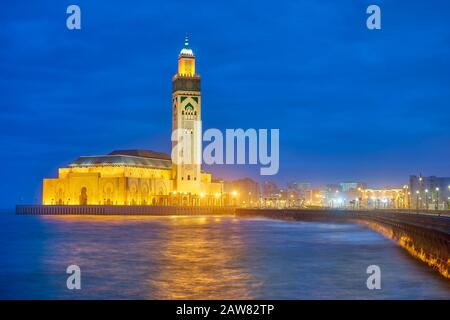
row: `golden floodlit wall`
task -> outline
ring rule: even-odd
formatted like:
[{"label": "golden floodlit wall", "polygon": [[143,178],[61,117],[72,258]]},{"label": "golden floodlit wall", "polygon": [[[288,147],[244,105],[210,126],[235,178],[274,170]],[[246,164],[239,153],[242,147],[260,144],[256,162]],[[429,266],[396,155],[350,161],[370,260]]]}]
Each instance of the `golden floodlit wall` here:
[{"label": "golden floodlit wall", "polygon": [[180,57],[178,63],[178,74],[181,76],[191,77],[195,75],[195,59],[192,57]]},{"label": "golden floodlit wall", "polygon": [[43,186],[43,204],[49,205],[53,204],[76,205],[96,205],[100,204],[121,205],[157,204],[161,200],[155,196],[167,195],[173,190],[173,183],[170,177],[171,171],[167,170],[126,167],[91,167],[89,168],[59,168],[59,177],[55,179],[44,179]]},{"label": "golden floodlit wall", "polygon": [[212,177],[210,173],[201,173],[201,179],[200,190],[189,190],[177,194],[171,175],[171,169],[161,169],[118,166],[95,166],[93,167],[79,167],[59,168],[57,179],[43,179],[43,197],[42,204],[47,205],[176,205],[184,203],[186,205],[221,205],[223,195],[223,184],[219,182],[212,182]]}]

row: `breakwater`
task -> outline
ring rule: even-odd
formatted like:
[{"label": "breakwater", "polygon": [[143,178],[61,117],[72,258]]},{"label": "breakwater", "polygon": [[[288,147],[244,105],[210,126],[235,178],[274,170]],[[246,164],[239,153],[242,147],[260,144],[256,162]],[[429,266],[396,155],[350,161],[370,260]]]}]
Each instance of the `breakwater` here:
[{"label": "breakwater", "polygon": [[89,205],[85,206],[73,205],[65,205],[61,206],[57,205],[16,205],[16,214],[25,215],[138,215],[161,216],[186,215],[188,216],[195,215],[233,215],[235,209],[231,207],[211,207],[177,206],[142,206],[100,205]]},{"label": "breakwater", "polygon": [[344,223],[358,223],[366,226],[382,234],[386,237],[397,243],[406,250],[413,256],[439,272],[444,277],[450,279],[450,217],[417,213],[394,211],[360,211],[326,210],[287,209],[283,210],[267,209],[236,209],[236,215],[242,217],[262,217],[287,220]]}]

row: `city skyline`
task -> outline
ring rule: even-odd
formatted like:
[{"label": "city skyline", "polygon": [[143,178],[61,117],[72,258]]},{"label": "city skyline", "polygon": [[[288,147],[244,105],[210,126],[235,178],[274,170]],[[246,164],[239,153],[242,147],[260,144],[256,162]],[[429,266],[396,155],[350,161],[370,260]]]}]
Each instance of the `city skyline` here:
[{"label": "city skyline", "polygon": [[[199,57],[198,69],[203,79],[203,117],[207,128],[280,128],[280,173],[271,179],[280,184],[295,180],[312,182],[316,185],[346,181],[362,181],[374,186],[407,185],[409,174],[448,176],[449,139],[447,105],[449,94],[448,32],[445,10],[428,6],[422,16],[428,23],[417,26],[408,22],[411,12],[404,13],[398,4],[382,3],[386,13],[383,22],[390,32],[372,33],[364,27],[364,4],[341,6],[330,3],[328,9],[307,1],[301,4],[282,4],[276,8],[285,14],[286,19],[272,19],[265,2],[257,9],[246,4],[237,15],[227,6],[221,14],[214,15],[216,23],[212,23],[209,15],[199,13],[198,20],[187,27],[174,19],[164,20],[172,11],[180,13],[188,6],[182,2],[165,6],[155,17],[147,4],[139,3],[128,9],[127,17],[121,17],[120,5],[111,8],[104,4],[84,4],[85,19],[79,34],[67,31],[59,7],[26,5],[27,10],[17,4],[9,9],[18,16],[2,19],[0,33],[4,40],[2,83],[2,144],[4,168],[1,175],[11,183],[2,187],[1,205],[8,206],[37,199],[42,177],[54,175],[56,169],[80,155],[101,154],[115,149],[134,148],[170,151],[170,77],[176,68],[173,62],[186,33],[190,34],[192,46]],[[267,179],[258,175],[256,166],[207,166],[216,176],[231,179],[248,176],[261,182]],[[251,26],[242,12],[253,13],[256,23]],[[224,24],[231,16],[236,18],[236,25]],[[208,2],[200,2],[192,8],[208,7]],[[308,34],[306,27],[315,29],[314,36]],[[423,10],[419,5],[413,5],[410,10]],[[208,31],[201,28],[203,24],[211,25]],[[100,38],[103,46],[95,46]],[[115,22],[105,21],[103,15]],[[346,32],[351,27],[352,37]]]}]

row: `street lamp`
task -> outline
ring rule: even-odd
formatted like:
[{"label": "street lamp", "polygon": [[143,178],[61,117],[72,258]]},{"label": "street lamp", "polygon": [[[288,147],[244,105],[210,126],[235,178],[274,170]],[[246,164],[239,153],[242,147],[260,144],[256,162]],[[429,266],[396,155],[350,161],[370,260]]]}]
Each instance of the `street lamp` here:
[{"label": "street lamp", "polygon": [[438,210],[439,206],[439,189],[440,191],[439,187],[437,187],[435,188],[436,192],[436,198],[435,209]]},{"label": "street lamp", "polygon": [[408,192],[408,207],[410,210],[411,204],[411,192]]},{"label": "street lamp", "polygon": [[418,190],[416,190],[416,210],[419,210],[419,197],[420,191]]},{"label": "street lamp", "polygon": [[232,205],[236,206],[237,203],[236,198],[238,194],[237,192],[233,190],[231,193],[232,197]]},{"label": "street lamp", "polygon": [[[447,209],[450,209],[450,197],[447,197]],[[449,193],[450,191],[450,185],[448,185]]]},{"label": "street lamp", "polygon": [[221,199],[218,198],[221,198],[221,194],[219,193],[215,193],[214,196],[216,199],[216,206],[217,204],[217,200],[219,200],[219,205],[221,205]]}]

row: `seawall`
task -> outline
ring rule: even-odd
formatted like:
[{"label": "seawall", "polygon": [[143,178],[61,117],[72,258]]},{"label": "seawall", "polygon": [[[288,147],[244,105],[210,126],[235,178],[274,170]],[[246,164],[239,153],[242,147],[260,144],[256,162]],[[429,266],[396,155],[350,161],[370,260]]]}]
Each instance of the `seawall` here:
[{"label": "seawall", "polygon": [[405,249],[413,256],[425,263],[437,271],[446,278],[450,280],[450,217],[433,215],[403,212],[371,211],[315,210],[289,209],[284,210],[264,209],[236,209],[236,216],[245,217],[264,217],[274,219],[343,223],[358,223],[368,227],[382,234],[398,244]]},{"label": "seawall", "polygon": [[73,205],[74,206],[68,205],[61,206],[55,205],[16,205],[16,214],[23,215],[138,215],[161,216],[186,215],[233,215],[235,210],[233,207],[193,207],[181,206],[126,206],[114,205],[110,206],[104,205],[89,205],[85,206]]}]

